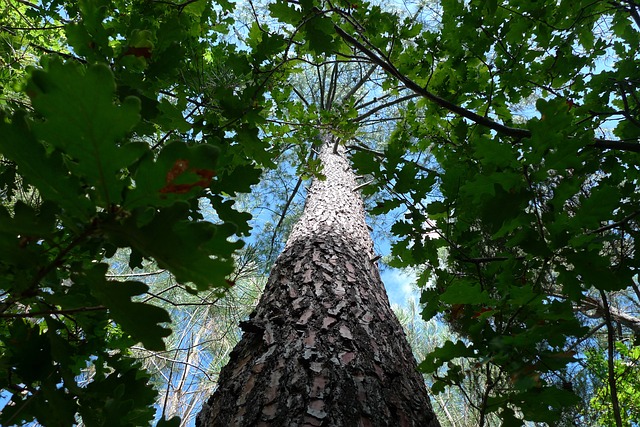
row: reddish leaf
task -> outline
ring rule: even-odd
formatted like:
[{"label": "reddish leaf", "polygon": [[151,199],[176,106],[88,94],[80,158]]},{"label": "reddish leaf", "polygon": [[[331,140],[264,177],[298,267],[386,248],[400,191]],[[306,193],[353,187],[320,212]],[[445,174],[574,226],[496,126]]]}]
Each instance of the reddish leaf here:
[{"label": "reddish leaf", "polygon": [[[205,188],[209,186],[213,177],[215,176],[215,171],[207,169],[197,169],[189,168],[189,161],[185,159],[178,159],[166,175],[166,184],[160,191],[160,193],[167,194],[167,193],[180,194],[184,194],[189,192],[195,187],[200,187]],[[194,183],[182,183],[178,184],[173,182],[187,171],[192,172],[202,178]]]},{"label": "reddish leaf", "polygon": [[482,308],[474,313],[472,317],[474,318],[478,318],[479,317],[484,313],[493,311],[493,309],[485,307]]},{"label": "reddish leaf", "polygon": [[173,166],[166,176],[166,180],[167,184],[172,183],[175,179],[186,171],[187,171],[189,165],[189,161],[184,159],[179,159],[175,161]]},{"label": "reddish leaf", "polygon": [[131,46],[127,48],[127,50],[123,53],[123,57],[124,56],[130,55],[138,57],[150,58],[152,54],[151,52],[151,48],[149,47],[133,47]]}]

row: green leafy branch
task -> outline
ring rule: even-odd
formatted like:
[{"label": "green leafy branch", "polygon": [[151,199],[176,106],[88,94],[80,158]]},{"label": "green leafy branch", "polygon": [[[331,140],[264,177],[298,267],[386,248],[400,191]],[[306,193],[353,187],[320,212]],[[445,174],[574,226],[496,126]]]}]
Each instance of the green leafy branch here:
[{"label": "green leafy branch", "polygon": [[[381,57],[354,37],[342,29],[339,25],[335,24],[334,27],[336,31],[346,42],[355,47],[369,58],[372,62],[376,64],[403,83],[405,87],[417,94],[433,102],[440,107],[467,119],[477,124],[488,128],[497,132],[502,135],[514,138],[517,142],[523,138],[530,138],[532,134],[531,130],[511,127],[496,122],[485,116],[480,115],[457,105],[443,98],[438,96],[411,80],[410,78],[398,71],[396,67],[390,62]],[[600,149],[612,149],[635,152],[640,152],[640,144],[633,142],[618,141],[599,138],[594,138],[593,146]]]}]

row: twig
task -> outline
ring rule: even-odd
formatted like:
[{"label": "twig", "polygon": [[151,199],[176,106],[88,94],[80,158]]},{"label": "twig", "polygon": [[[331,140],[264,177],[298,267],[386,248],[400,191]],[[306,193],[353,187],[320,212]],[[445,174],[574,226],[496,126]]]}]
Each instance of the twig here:
[{"label": "twig", "polygon": [[621,220],[611,224],[604,226],[592,231],[587,232],[588,235],[598,233],[619,227],[626,224],[629,221],[639,215],[640,215],[640,211],[636,211]]},{"label": "twig", "polygon": [[622,423],[619,404],[615,374],[614,355],[614,340],[615,330],[613,326],[609,310],[607,298],[604,291],[600,289],[600,293],[604,309],[605,320],[607,325],[608,359],[608,379],[610,390],[610,394],[614,418],[616,422],[616,427],[622,427]]},{"label": "twig", "polygon": [[430,92],[413,81],[401,73],[390,63],[377,56],[377,55],[352,36],[347,33],[337,25],[334,25],[334,29],[345,41],[359,49],[375,63],[403,83],[407,88],[424,97],[434,102],[439,106],[486,127],[505,135],[520,139],[531,136],[531,132],[527,129],[513,128],[500,124],[457,105],[438,96]]},{"label": "twig", "polygon": [[353,192],[357,191],[373,183],[374,181],[375,180],[371,180],[359,185],[352,189]]},{"label": "twig", "polygon": [[79,62],[85,64],[88,62],[84,59],[71,54],[50,49],[43,46],[32,43],[29,43],[29,46],[46,53],[57,55],[67,59],[71,59]]},{"label": "twig", "polygon": [[407,95],[403,97],[398,98],[387,103],[383,104],[371,109],[365,113],[364,113],[356,118],[355,121],[360,122],[381,110],[386,108],[409,100],[421,96],[418,94],[413,94]]},{"label": "twig", "polygon": [[344,96],[342,100],[343,103],[349,100],[366,82],[371,76],[376,68],[375,64],[370,66],[370,67],[365,74]]},{"label": "twig", "polygon": [[104,306],[94,306],[92,307],[82,307],[74,309],[58,310],[48,310],[35,312],[21,313],[4,313],[0,314],[0,318],[28,318],[45,316],[50,315],[66,315],[94,311],[100,311],[108,309]]},{"label": "twig", "polygon": [[587,333],[569,347],[568,347],[567,351],[574,351],[577,347],[579,345],[586,340],[592,336],[599,330],[606,325],[606,322],[601,322],[600,324],[594,327]]},{"label": "twig", "polygon": [[157,275],[164,273],[167,270],[163,269],[158,271],[141,273],[119,274],[109,274],[105,275],[105,277],[110,278],[118,278],[137,277],[141,277]]},{"label": "twig", "polygon": [[525,258],[524,256],[510,257],[502,256],[504,257],[494,257],[474,258],[470,258],[458,259],[459,261],[477,264],[480,264],[493,262],[513,260],[524,260]]}]

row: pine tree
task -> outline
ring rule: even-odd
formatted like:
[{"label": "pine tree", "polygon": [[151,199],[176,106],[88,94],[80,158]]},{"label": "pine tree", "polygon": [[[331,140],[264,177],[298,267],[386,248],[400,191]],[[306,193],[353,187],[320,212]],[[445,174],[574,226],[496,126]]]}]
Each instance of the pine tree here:
[{"label": "pine tree", "polygon": [[392,425],[407,426],[439,426],[431,406],[422,376],[418,373],[415,360],[400,324],[391,309],[379,273],[365,218],[363,203],[357,191],[357,183],[342,146],[325,134],[318,153],[325,179],[315,179],[310,189],[303,214],[291,233],[284,250],[274,265],[261,300],[249,320],[240,324],[245,334],[231,354],[231,360],[221,373],[217,390],[199,414],[196,426],[250,426],[263,425],[350,426]]}]

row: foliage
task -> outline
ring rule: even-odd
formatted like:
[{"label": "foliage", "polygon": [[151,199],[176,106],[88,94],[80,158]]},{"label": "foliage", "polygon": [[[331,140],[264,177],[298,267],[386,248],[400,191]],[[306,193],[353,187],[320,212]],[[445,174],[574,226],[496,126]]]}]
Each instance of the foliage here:
[{"label": "foliage", "polygon": [[[488,374],[482,369],[473,369],[469,365],[468,374],[456,384],[445,388],[440,393],[433,393],[433,385],[434,375],[424,374],[425,380],[432,392],[430,396],[434,410],[440,423],[444,427],[464,426],[475,427],[480,423],[481,411],[478,402],[482,402],[482,397],[486,389],[487,383],[486,378],[490,378],[493,372]],[[417,360],[423,360],[438,347],[442,345],[454,335],[447,325],[434,319],[425,322],[420,315],[420,307],[414,299],[409,299],[404,307],[394,306],[394,310],[407,335],[408,340]],[[499,419],[496,415],[485,421],[485,425],[496,426],[500,425]],[[441,376],[445,374],[447,367],[443,367],[435,374]],[[465,364],[465,360],[456,360],[457,363]]]},{"label": "foliage", "polygon": [[[617,382],[617,390],[621,408],[622,419],[623,425],[630,425],[640,419],[640,377],[638,373],[640,358],[640,347],[632,345],[628,342],[617,342],[616,347],[619,357],[615,362],[615,374]],[[610,404],[611,394],[607,380],[607,361],[605,355],[592,348],[587,354],[587,365],[591,374],[594,378],[593,383],[596,389],[589,403],[596,416],[596,424],[604,426],[615,425],[615,418]]]},{"label": "foliage", "polygon": [[[619,324],[627,336],[636,329],[638,291],[632,279],[639,269],[635,258],[638,206],[637,167],[640,104],[636,89],[638,57],[638,6],[632,2],[616,5],[597,2],[441,1],[436,31],[426,29],[419,20],[401,20],[374,6],[325,9],[342,41],[387,72],[387,87],[402,86],[421,97],[406,106],[404,117],[381,156],[361,151],[353,160],[362,173],[373,175],[380,188],[391,188],[392,194],[375,209],[383,213],[404,205],[407,213],[391,230],[400,238],[393,248],[397,266],[423,266],[423,285],[431,274],[435,287],[424,289],[425,319],[441,314],[465,339],[447,343],[429,355],[421,366],[428,373],[447,365],[446,375],[434,384],[434,391],[459,382],[474,369],[490,365],[497,373],[483,403],[485,413],[499,413],[505,425],[519,425],[522,419],[552,423],[561,416],[563,407],[578,403],[565,367],[577,361],[576,346],[594,324],[586,316],[607,319],[608,305],[599,293],[625,292],[632,300],[629,318],[611,309],[608,322]],[[427,151],[437,162],[437,168],[427,169],[417,159]],[[521,114],[522,104],[534,98],[536,107]],[[447,263],[441,263],[438,254],[444,246],[448,251]],[[458,358],[470,359],[472,368],[461,365]]]},{"label": "foliage", "polygon": [[[367,2],[303,0],[250,4],[240,26],[228,1],[47,0],[40,2],[6,0],[0,15],[0,217],[1,288],[0,387],[11,395],[0,422],[9,426],[35,419],[46,425],[66,425],[80,419],[87,425],[141,425],[153,419],[155,394],[143,369],[131,360],[131,346],[141,343],[146,350],[163,350],[168,333],[169,311],[142,297],[150,292],[143,280],[109,277],[114,254],[126,253],[132,269],[152,260],[172,274],[182,290],[214,297],[229,287],[235,254],[250,231],[250,215],[237,209],[233,202],[260,180],[261,171],[287,162],[300,178],[286,196],[293,201],[304,177],[321,176],[312,148],[319,128],[332,130],[353,152],[353,162],[364,178],[362,192],[378,201],[372,213],[405,213],[390,229],[398,238],[392,249],[395,266],[421,268],[423,319],[444,319],[462,338],[444,343],[424,358],[421,369],[435,374],[434,392],[483,371],[483,391],[478,397],[479,425],[498,415],[504,425],[521,425],[523,420],[554,423],[577,401],[570,370],[585,359],[582,349],[593,347],[606,324],[607,376],[623,365],[612,359],[614,342],[640,332],[637,245],[639,209],[637,154],[640,150],[639,5],[635,2],[480,0],[406,4],[407,13]],[[615,402],[626,398],[627,371],[613,379],[620,384],[620,398],[611,390],[613,416],[621,413]],[[594,382],[593,406],[599,408],[604,385]],[[595,373],[603,366],[596,353],[586,353]],[[214,222],[204,220],[202,203],[212,206]],[[319,80],[309,83],[301,64],[306,64]],[[80,379],[87,370],[94,372],[86,385]],[[630,358],[617,343],[617,357]]]},{"label": "foliage", "polygon": [[237,325],[246,318],[255,305],[262,289],[264,280],[257,267],[254,247],[247,247],[242,249],[242,256],[236,259],[236,271],[228,278],[236,284],[220,298],[215,289],[196,295],[186,293],[180,284],[165,270],[159,269],[154,264],[145,265],[144,272],[130,270],[125,262],[112,263],[111,278],[138,278],[149,285],[148,295],[145,299],[165,309],[170,314],[173,326],[171,335],[165,339],[166,349],[159,351],[154,351],[138,345],[132,347],[132,357],[138,360],[151,376],[151,382],[159,392],[156,402],[157,408],[161,408],[160,417],[180,418],[179,426],[192,425],[203,404],[214,391],[220,370],[227,361],[230,353],[240,337]]},{"label": "foliage", "polygon": [[[227,16],[230,4],[222,3],[215,9],[204,2],[173,3],[114,1],[28,3],[10,1],[3,12],[3,64],[11,64],[14,72],[2,70],[3,101],[0,120],[3,195],[1,241],[2,306],[0,387],[12,394],[0,417],[1,425],[20,424],[35,419],[46,425],[71,425],[79,416],[86,425],[142,425],[153,419],[156,393],[149,385],[149,376],[131,357],[130,346],[139,342],[148,350],[164,350],[170,316],[166,310],[139,299],[150,289],[138,280],[115,280],[107,276],[108,260],[119,248],[129,249],[129,266],[141,267],[143,259],[154,259],[190,292],[228,289],[234,252],[243,245],[235,236],[247,235],[249,216],[234,209],[232,197],[257,181],[260,166],[271,166],[270,155],[257,137],[262,83],[251,79],[251,52],[239,52],[217,38],[230,22]],[[204,197],[217,210],[218,223],[204,221],[199,200]],[[89,384],[79,383],[82,371],[93,370]],[[216,81],[211,75],[221,64],[229,64]],[[53,28],[54,42],[46,42],[47,28]],[[13,93],[18,86],[28,99]]]}]

